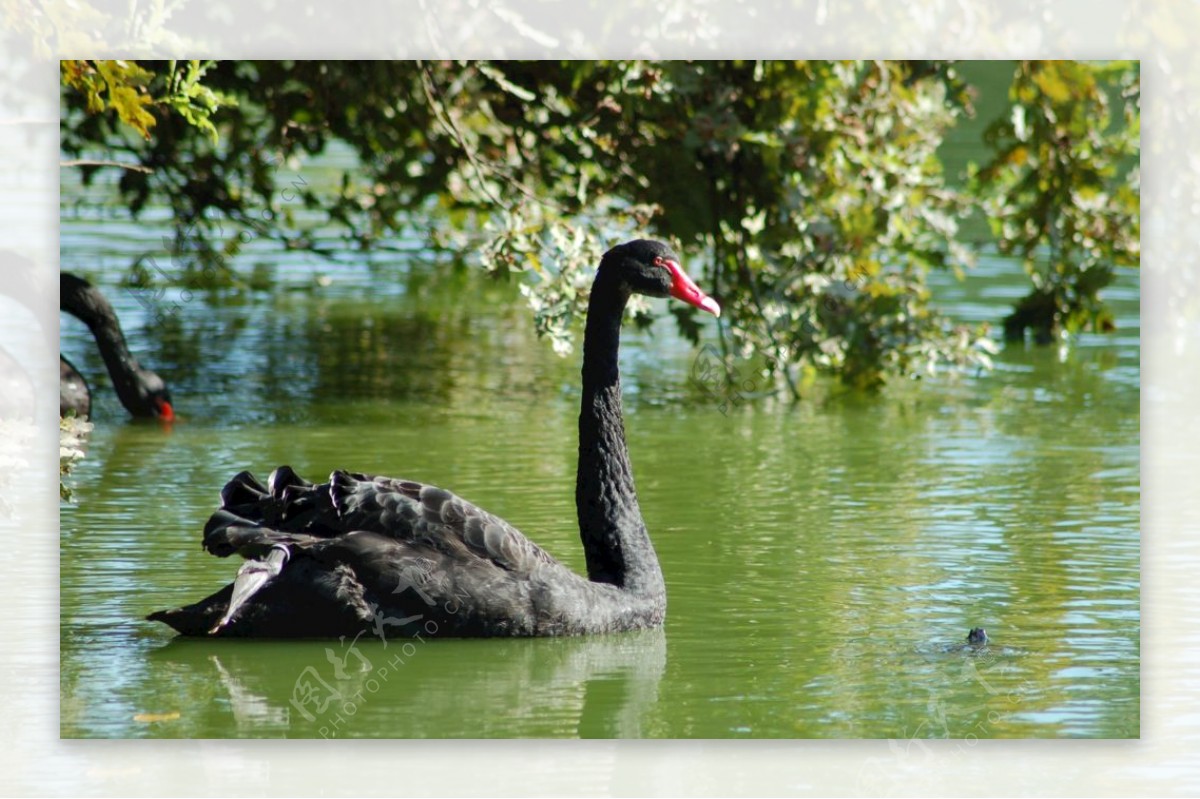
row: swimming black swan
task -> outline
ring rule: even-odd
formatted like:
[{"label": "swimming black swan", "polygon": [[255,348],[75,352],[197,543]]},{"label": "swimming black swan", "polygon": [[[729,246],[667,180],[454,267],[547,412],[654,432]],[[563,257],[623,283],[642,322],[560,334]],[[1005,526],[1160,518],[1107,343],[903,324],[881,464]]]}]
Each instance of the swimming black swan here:
[{"label": "swimming black swan", "polygon": [[[125,408],[135,417],[156,417],[168,420],[175,418],[170,394],[163,380],[155,373],[141,367],[128,350],[115,311],[101,292],[85,280],[64,271],[60,276],[60,308],[87,324],[100,350],[118,396]],[[90,389],[85,379],[69,361],[60,355],[60,415],[65,416],[71,411],[81,418],[90,415]]]},{"label": "swimming black swan", "polygon": [[203,548],[222,558],[236,553],[248,559],[232,584],[193,605],[148,615],[186,635],[266,637],[407,636],[549,636],[620,631],[661,626],[666,610],[665,582],[639,509],[624,435],[618,364],[619,331],[627,299],[634,293],[657,297],[673,296],[719,316],[719,307],[686,275],[669,246],[639,239],[613,248],[603,256],[592,287],[584,337],[576,505],[589,578],[575,574],[507,523],[440,488],[407,480],[336,471],[321,485],[310,484],[285,465],[273,471],[265,486],[247,471],[235,476],[221,492],[221,505],[205,526]]}]

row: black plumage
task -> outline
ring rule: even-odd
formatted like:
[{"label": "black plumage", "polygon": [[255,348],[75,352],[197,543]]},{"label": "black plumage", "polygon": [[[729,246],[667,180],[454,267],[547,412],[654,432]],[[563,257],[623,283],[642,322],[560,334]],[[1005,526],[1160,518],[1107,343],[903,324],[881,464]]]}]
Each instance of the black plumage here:
[{"label": "black plumage", "polygon": [[[170,393],[161,377],[152,371],[141,367],[128,349],[115,311],[101,292],[87,281],[63,271],[60,275],[60,308],[84,322],[92,334],[101,353],[119,399],[132,416],[171,419],[174,415]],[[60,415],[65,416],[72,412],[81,418],[91,414],[91,392],[86,380],[74,365],[60,355]]]},{"label": "black plumage", "polygon": [[506,522],[444,489],[408,480],[337,471],[325,483],[311,484],[285,465],[273,471],[265,486],[247,471],[238,475],[223,488],[220,507],[205,526],[203,548],[213,555],[250,558],[233,584],[192,605],[149,615],[184,634],[263,637],[392,636],[542,636],[608,632],[660,626],[666,613],[666,592],[662,572],[639,509],[625,441],[617,360],[621,319],[629,295],[674,296],[717,314],[717,305],[694,285],[666,245],[641,239],[613,248],[603,257],[592,289],[585,334],[576,501],[589,578],[572,572]]}]

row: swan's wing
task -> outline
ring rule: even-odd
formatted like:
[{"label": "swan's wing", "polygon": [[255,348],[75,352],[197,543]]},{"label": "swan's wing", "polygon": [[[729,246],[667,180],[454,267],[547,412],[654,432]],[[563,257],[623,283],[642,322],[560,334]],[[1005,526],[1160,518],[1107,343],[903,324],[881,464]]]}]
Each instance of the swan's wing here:
[{"label": "swan's wing", "polygon": [[[415,634],[456,636],[531,635],[547,620],[538,600],[542,590],[537,581],[504,568],[485,557],[452,555],[418,542],[404,541],[364,530],[333,537],[273,545],[260,560],[246,561],[232,584],[194,604],[150,614],[147,619],[163,622],[186,635],[270,637],[332,637],[362,633],[387,639]],[[293,534],[261,529],[261,544],[274,538],[296,538]]]},{"label": "swan's wing", "polygon": [[358,531],[373,532],[401,542],[410,542],[459,559],[484,558],[509,571],[528,572],[541,565],[558,562],[508,523],[443,489],[418,482],[337,471],[323,484],[310,484],[285,465],[274,471],[265,486],[246,471],[238,475],[222,491],[222,505],[205,526],[204,548],[222,557],[236,552],[248,557],[259,556],[272,545],[282,543],[308,544],[312,539],[334,538]]},{"label": "swan's wing", "polygon": [[437,487],[407,480],[335,472],[330,478],[331,496],[343,519],[354,529],[368,530],[400,539],[422,544],[450,555],[471,555],[487,558],[503,568],[526,573],[540,564],[555,563],[554,559],[510,524],[450,492]]}]

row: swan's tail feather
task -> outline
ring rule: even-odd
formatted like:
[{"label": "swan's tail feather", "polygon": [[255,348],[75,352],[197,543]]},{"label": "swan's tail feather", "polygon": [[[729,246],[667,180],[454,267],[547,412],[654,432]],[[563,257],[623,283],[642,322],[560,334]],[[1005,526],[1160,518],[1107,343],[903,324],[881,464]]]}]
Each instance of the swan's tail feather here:
[{"label": "swan's tail feather", "polygon": [[216,511],[208,520],[203,531],[202,548],[207,551],[219,557],[227,557],[235,552],[237,548],[228,548],[224,546],[230,528],[244,526],[258,527],[258,525],[248,521],[240,516],[222,508]]},{"label": "swan's tail feather", "polygon": [[282,545],[268,551],[262,560],[249,561],[240,569],[235,580],[209,596],[193,604],[149,614],[146,619],[166,624],[182,635],[196,637],[331,638],[341,635],[353,635],[372,628],[374,611],[361,600],[361,587],[344,571],[331,571],[300,555],[303,548]]},{"label": "swan's tail feather", "polygon": [[228,482],[221,492],[221,509],[245,510],[257,507],[262,513],[271,510],[280,510],[289,503],[312,493],[313,484],[303,479],[289,466],[283,465],[270,473],[266,486],[248,471],[243,471]]},{"label": "swan's tail feather", "polygon": [[246,558],[233,583],[195,604],[151,614],[148,619],[165,623],[186,636],[276,636],[281,637],[322,636],[359,628],[372,617],[362,604],[346,603],[348,576],[320,562],[321,552],[347,533],[329,483],[316,485],[302,478],[291,468],[283,465],[272,472],[264,483],[249,472],[238,473],[221,491],[221,505],[205,523],[202,547],[218,557],[237,555]]},{"label": "swan's tail feather", "polygon": [[274,498],[283,498],[285,492],[288,488],[297,487],[304,489],[311,489],[314,484],[302,478],[288,465],[277,467],[268,477],[268,491]]},{"label": "swan's tail feather", "polygon": [[274,546],[286,546],[295,545],[303,547],[324,540],[319,538],[299,533],[288,533],[258,526],[228,525],[205,541],[205,547],[210,553],[220,557],[227,557],[235,553],[249,559],[256,559],[262,557]]},{"label": "swan's tail feather", "polygon": [[173,609],[156,611],[146,616],[146,620],[164,623],[184,636],[203,636],[208,634],[227,607],[232,593],[233,585],[229,584],[210,596],[193,604]]},{"label": "swan's tail feather", "polygon": [[203,548],[213,554],[224,557],[241,550],[245,543],[234,543],[235,539],[253,538],[255,528],[266,528],[272,531],[327,537],[337,531],[337,514],[328,491],[302,478],[289,466],[281,466],[271,473],[265,485],[249,472],[244,471],[233,478],[221,492],[221,506],[209,519],[204,528]]},{"label": "swan's tail feather", "polygon": [[290,558],[288,547],[279,544],[272,546],[265,558],[246,562],[239,570],[234,582],[231,596],[226,613],[207,633],[215,634],[228,624],[240,608],[273,579],[279,575]]},{"label": "swan's tail feather", "polygon": [[253,504],[261,501],[269,496],[268,490],[250,471],[242,471],[227,483],[220,493],[221,507],[234,507]]}]

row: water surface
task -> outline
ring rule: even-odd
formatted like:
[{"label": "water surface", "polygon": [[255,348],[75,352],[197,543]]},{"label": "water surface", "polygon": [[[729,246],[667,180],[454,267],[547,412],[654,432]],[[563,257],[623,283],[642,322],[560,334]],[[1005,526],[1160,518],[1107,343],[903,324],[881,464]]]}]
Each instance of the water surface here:
[{"label": "water surface", "polygon": [[[207,556],[199,547],[201,529],[225,480],[246,467],[262,475],[285,462],[312,479],[344,467],[441,484],[508,520],[570,566],[583,570],[573,504],[579,360],[559,358],[534,337],[514,287],[396,257],[346,270],[279,258],[279,290],[194,295],[163,325],[105,269],[154,233],[113,223],[64,218],[62,264],[97,276],[119,310],[136,352],[170,382],[181,419],[172,427],[130,422],[112,395],[81,324],[63,320],[63,348],[96,386],[96,431],[73,480],[77,499],[61,511],[61,732],[64,737],[1135,737],[1139,735],[1139,344],[1137,276],[1125,274],[1109,293],[1121,328],[1115,336],[1083,336],[1069,348],[1006,347],[990,375],[945,376],[893,386],[876,398],[818,393],[797,405],[757,398],[754,375],[739,402],[719,403],[688,381],[696,354],[665,322],[644,333],[627,331],[622,356],[628,437],[641,504],[666,574],[670,611],[663,631],[568,640],[288,642],[176,640],[169,628],[141,620],[147,612],[196,600],[231,580],[238,563]],[[1027,285],[1017,265],[987,258],[964,284],[939,276],[934,287],[942,307],[960,320],[996,320]],[[994,644],[986,650],[955,650],[971,626],[986,626]]]}]

